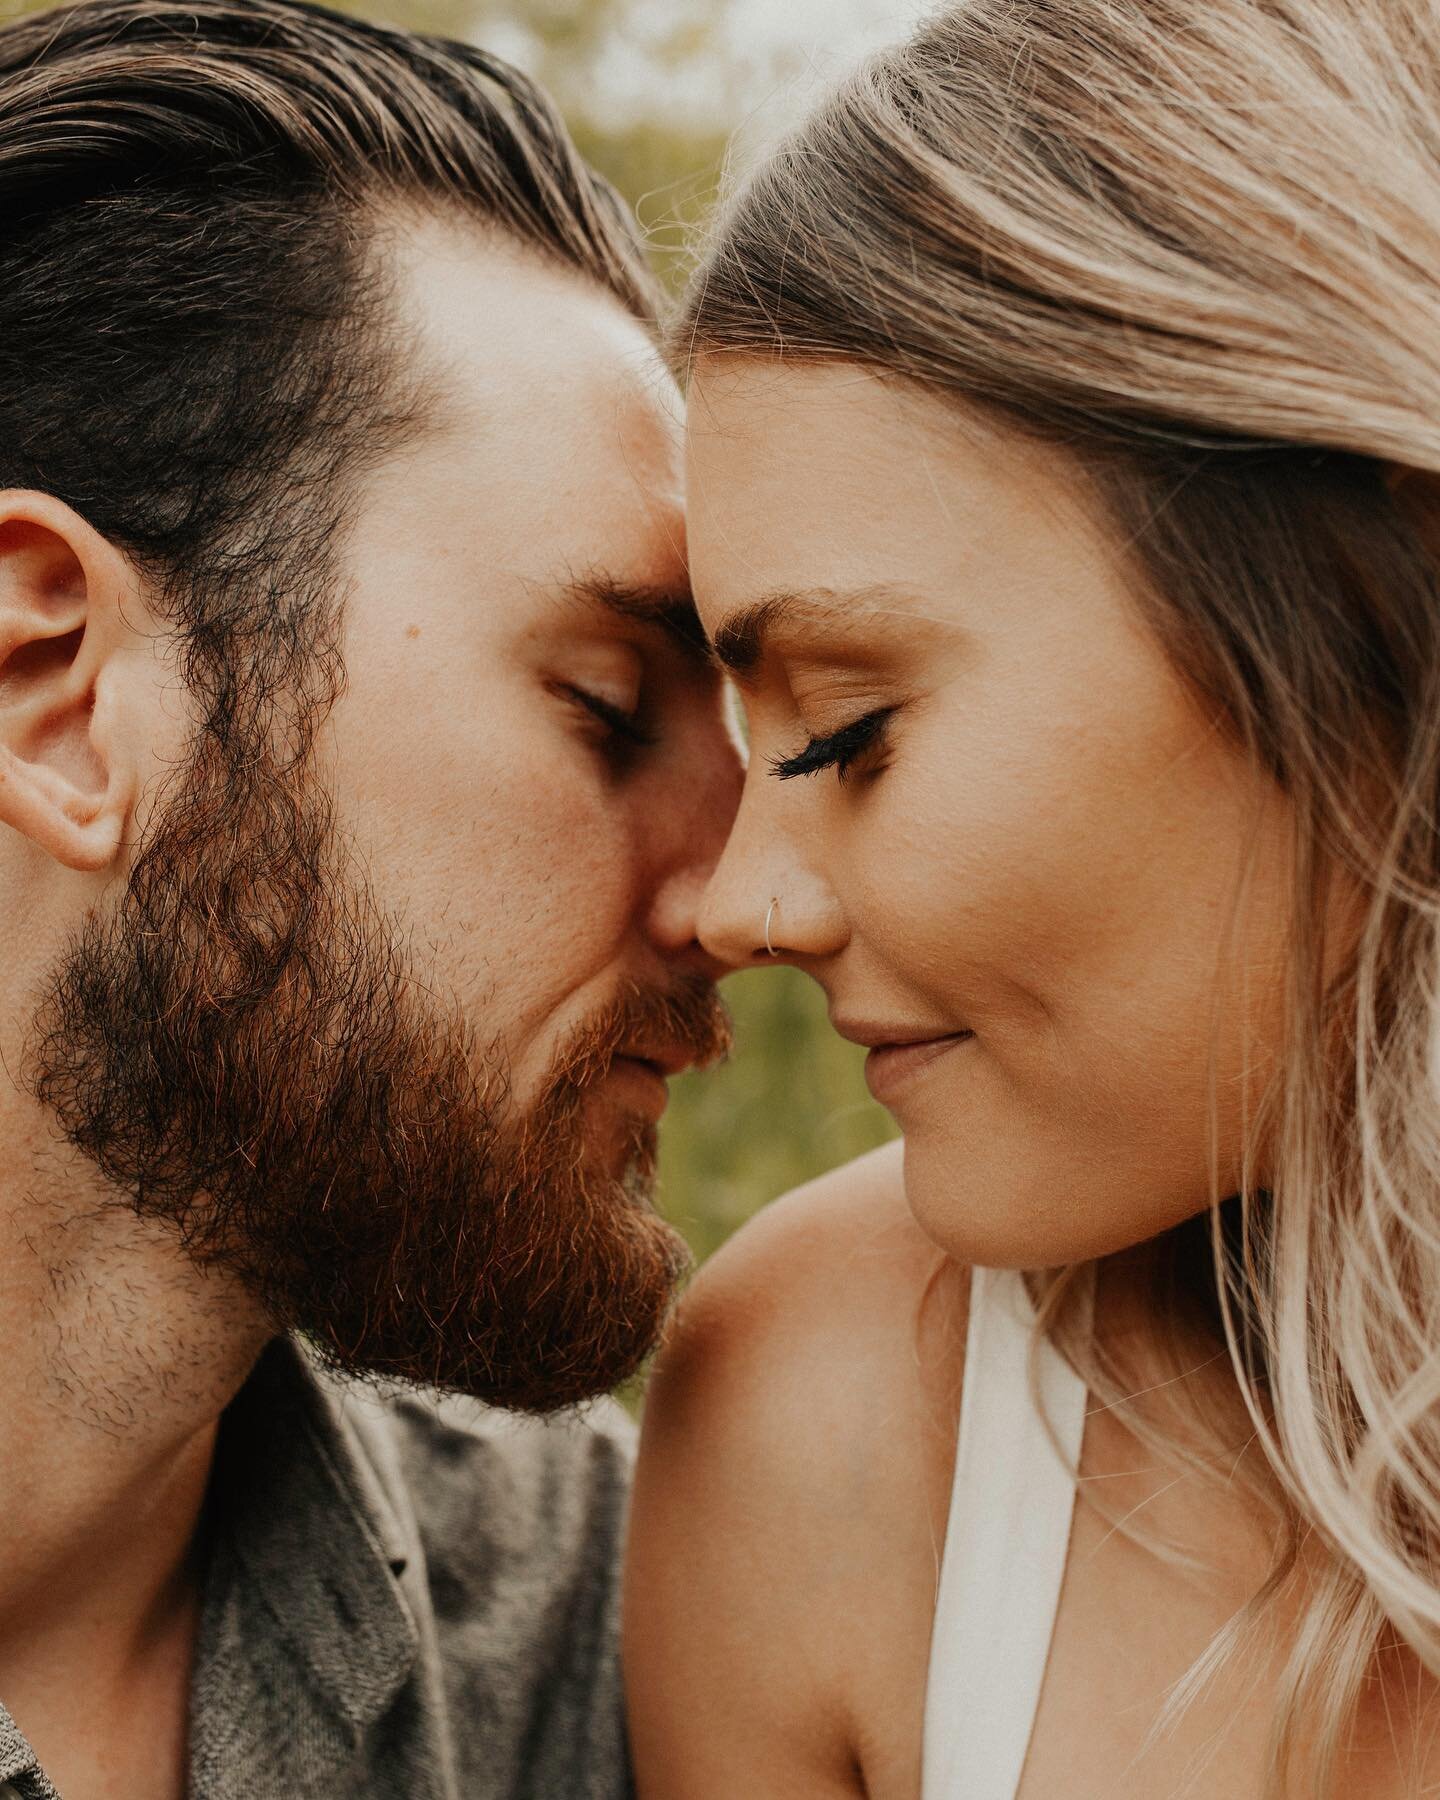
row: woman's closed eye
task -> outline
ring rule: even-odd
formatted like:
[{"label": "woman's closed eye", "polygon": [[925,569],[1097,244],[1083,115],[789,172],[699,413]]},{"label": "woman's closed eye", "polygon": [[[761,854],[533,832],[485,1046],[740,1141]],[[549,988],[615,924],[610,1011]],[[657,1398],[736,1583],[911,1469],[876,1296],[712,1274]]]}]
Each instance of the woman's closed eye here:
[{"label": "woman's closed eye", "polygon": [[862,763],[869,763],[884,749],[888,724],[897,709],[892,706],[878,708],[825,736],[811,738],[802,750],[791,757],[772,759],[771,771],[778,779],[787,780],[814,775],[834,766],[841,782]]}]

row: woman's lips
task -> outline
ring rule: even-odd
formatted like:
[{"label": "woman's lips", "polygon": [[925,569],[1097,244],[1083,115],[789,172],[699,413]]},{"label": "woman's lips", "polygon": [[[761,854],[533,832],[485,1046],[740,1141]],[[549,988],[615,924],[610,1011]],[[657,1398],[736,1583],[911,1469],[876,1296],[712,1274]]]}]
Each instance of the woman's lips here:
[{"label": "woman's lips", "polygon": [[872,1095],[880,1104],[891,1105],[908,1084],[932,1064],[952,1050],[972,1040],[974,1033],[967,1030],[929,1039],[879,1044],[869,1050],[865,1065],[865,1079]]}]

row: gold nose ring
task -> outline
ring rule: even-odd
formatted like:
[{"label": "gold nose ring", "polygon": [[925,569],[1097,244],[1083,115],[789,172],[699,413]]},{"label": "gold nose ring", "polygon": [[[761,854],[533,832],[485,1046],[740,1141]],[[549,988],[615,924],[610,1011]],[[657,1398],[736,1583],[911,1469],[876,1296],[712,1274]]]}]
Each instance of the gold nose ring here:
[{"label": "gold nose ring", "polygon": [[771,928],[774,915],[778,907],[778,898],[772,898],[766,914],[764,928],[764,939],[765,949],[772,958],[778,956],[778,952],[774,946],[771,934]]}]

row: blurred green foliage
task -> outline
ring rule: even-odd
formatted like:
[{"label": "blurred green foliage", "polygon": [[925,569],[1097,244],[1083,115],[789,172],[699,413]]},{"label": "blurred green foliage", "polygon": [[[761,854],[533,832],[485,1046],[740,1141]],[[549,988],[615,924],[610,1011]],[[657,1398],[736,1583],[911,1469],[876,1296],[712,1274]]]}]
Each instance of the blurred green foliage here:
[{"label": "blurred green foliage", "polygon": [[[341,9],[380,21],[464,39],[520,59],[557,100],[583,153],[629,199],[644,229],[657,267],[673,288],[681,281],[695,231],[715,198],[728,134],[725,122],[742,106],[738,71],[728,69],[719,34],[728,0],[539,0],[331,0]],[[696,64],[704,65],[708,117],[678,129],[659,111],[617,107],[603,80],[603,65],[617,53],[652,76],[658,94]]]},{"label": "blurred green foliage", "polygon": [[[802,52],[771,51],[761,64],[738,57],[733,37],[724,29],[732,0],[330,0],[342,10],[405,27],[462,38],[521,58],[558,99],[584,152],[635,206],[662,272],[673,287],[683,278],[687,251],[717,191],[728,129],[797,69]],[[829,1032],[821,991],[800,974],[783,967],[747,972],[726,984],[737,1027],[737,1053],[721,1071],[679,1080],[662,1130],[661,1201],[702,1261],[768,1199],[894,1136],[890,1120],[869,1098],[861,1073],[862,1053]],[[602,75],[618,51],[653,78],[658,103],[666,85],[702,69],[708,104],[677,123],[674,106],[617,108]],[[0,18],[39,9],[35,0],[0,0]],[[768,896],[756,893],[757,932]]]},{"label": "blurred green foliage", "polygon": [[717,1072],[687,1076],[675,1083],[671,1108],[662,1128],[662,1205],[667,1214],[684,1231],[698,1259],[705,1258],[762,1205],[774,1196],[888,1140],[895,1132],[888,1116],[871,1099],[863,1081],[863,1053],[830,1032],[820,989],[799,973],[784,967],[757,970],[732,977],[725,988],[737,1025],[737,1049],[729,1064]]}]

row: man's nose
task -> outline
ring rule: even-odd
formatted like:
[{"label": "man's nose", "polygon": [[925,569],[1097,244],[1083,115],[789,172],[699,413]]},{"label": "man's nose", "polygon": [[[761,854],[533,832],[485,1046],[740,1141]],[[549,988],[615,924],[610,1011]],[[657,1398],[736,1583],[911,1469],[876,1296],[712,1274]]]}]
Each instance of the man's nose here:
[{"label": "man's nose", "polygon": [[647,922],[650,939],[668,955],[687,955],[699,970],[717,979],[731,967],[702,944],[699,931],[700,908],[706,889],[721,857],[740,802],[745,773],[741,751],[727,730],[720,730],[698,758],[688,762],[679,789],[669,796],[669,819],[651,818],[647,833],[653,844],[667,844]]}]

